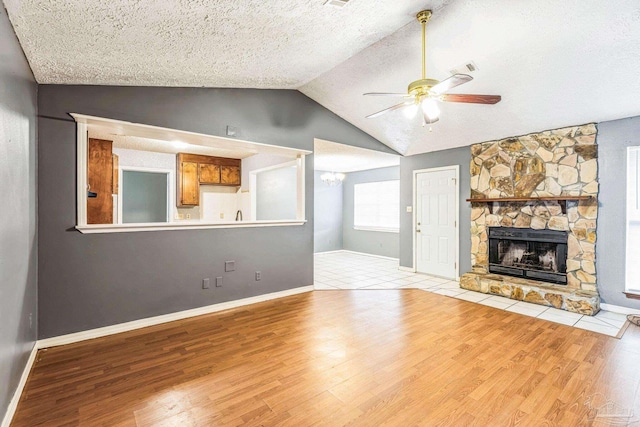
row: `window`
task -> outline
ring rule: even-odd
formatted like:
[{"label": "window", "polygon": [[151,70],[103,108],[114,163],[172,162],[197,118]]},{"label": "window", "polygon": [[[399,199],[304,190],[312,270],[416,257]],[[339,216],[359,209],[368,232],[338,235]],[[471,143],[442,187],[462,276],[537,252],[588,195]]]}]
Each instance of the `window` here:
[{"label": "window", "polygon": [[399,232],[399,180],[386,181],[358,184],[354,185],[354,228],[357,229],[378,231],[395,232]]},{"label": "window", "polygon": [[626,226],[627,230],[626,241],[626,276],[625,285],[626,291],[634,293],[640,293],[640,255],[640,153],[640,147],[629,147],[627,153],[627,205]]}]

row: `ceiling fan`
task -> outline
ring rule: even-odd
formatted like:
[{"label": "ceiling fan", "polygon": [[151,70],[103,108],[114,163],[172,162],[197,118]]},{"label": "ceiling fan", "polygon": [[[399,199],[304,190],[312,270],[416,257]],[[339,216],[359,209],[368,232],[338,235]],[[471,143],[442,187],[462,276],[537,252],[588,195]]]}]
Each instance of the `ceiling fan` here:
[{"label": "ceiling fan", "polygon": [[431,10],[423,10],[416,16],[422,27],[422,78],[412,82],[408,85],[407,93],[365,93],[364,96],[379,96],[402,97],[406,99],[402,102],[367,116],[365,118],[374,118],[395,110],[402,109],[409,118],[414,117],[421,106],[423,114],[423,125],[434,123],[439,120],[440,111],[437,102],[444,102],[472,103],[481,104],[496,104],[501,100],[501,96],[495,95],[453,94],[446,94],[449,90],[472,80],[471,76],[464,74],[456,74],[442,81],[426,78],[426,25],[432,14]]}]

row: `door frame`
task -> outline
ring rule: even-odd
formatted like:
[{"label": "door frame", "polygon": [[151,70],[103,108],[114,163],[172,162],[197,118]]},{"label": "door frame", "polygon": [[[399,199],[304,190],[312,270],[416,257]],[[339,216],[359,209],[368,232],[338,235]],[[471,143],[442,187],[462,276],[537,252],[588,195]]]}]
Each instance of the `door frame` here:
[{"label": "door frame", "polygon": [[459,207],[460,197],[460,165],[450,165],[452,166],[447,166],[424,169],[413,170],[412,181],[413,190],[412,191],[412,202],[413,206],[412,211],[412,234],[413,256],[413,271],[417,273],[417,238],[416,225],[417,221],[416,217],[417,211],[417,176],[421,173],[438,172],[440,171],[451,170],[455,171],[455,188],[456,192],[455,203],[455,234],[456,238],[455,257],[455,280],[459,280],[460,276],[459,270],[460,268],[459,256],[460,246],[460,238],[459,234],[460,226],[460,211]]}]

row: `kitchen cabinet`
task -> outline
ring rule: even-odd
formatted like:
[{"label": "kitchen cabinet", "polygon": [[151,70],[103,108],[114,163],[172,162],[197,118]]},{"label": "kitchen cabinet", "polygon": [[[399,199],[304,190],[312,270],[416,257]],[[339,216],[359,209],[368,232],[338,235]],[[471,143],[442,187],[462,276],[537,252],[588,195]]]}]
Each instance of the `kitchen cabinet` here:
[{"label": "kitchen cabinet", "polygon": [[199,205],[199,193],[198,170],[198,164],[193,162],[180,162],[180,168],[181,172],[179,175],[179,195],[178,206],[195,206]]},{"label": "kitchen cabinet", "polygon": [[241,159],[226,158],[186,153],[178,153],[176,157],[177,161],[177,198],[176,202],[178,207],[190,207],[199,206],[200,202],[200,185],[241,186]]},{"label": "kitchen cabinet", "polygon": [[202,184],[209,184],[209,185],[221,183],[221,170],[219,165],[213,164],[199,163],[199,183]]},{"label": "kitchen cabinet", "polygon": [[240,171],[240,166],[227,165],[225,166],[221,166],[220,173],[220,183],[227,185],[240,185],[241,178]]}]

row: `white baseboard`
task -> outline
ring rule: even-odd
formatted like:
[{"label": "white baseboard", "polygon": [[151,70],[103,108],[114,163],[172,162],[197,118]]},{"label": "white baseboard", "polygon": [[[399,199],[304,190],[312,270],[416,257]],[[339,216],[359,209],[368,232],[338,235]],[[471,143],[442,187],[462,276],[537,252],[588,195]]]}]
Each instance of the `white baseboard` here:
[{"label": "white baseboard", "polygon": [[401,271],[410,272],[415,273],[415,269],[412,267],[399,266],[398,269]]},{"label": "white baseboard", "polygon": [[35,360],[39,346],[35,342],[24,369],[17,387],[9,404],[1,424],[1,427],[9,427],[11,423],[27,380],[32,367],[35,361]]},{"label": "white baseboard", "polygon": [[41,340],[37,342],[38,349],[64,345],[124,332],[201,315],[239,307],[252,304],[312,291],[315,288],[311,285],[302,287],[231,301],[197,308],[133,321],[54,337]]},{"label": "white baseboard", "polygon": [[396,258],[384,256],[373,254],[360,252],[348,250],[343,250],[340,252],[350,253],[354,254],[367,256],[385,259],[397,261],[399,259],[397,258]]},{"label": "white baseboard", "polygon": [[628,315],[629,314],[640,314],[640,310],[631,308],[614,305],[613,304],[601,303],[600,306],[602,310]]},{"label": "white baseboard", "polygon": [[335,250],[319,252],[315,252],[314,255],[319,255],[330,254],[343,252],[345,251],[341,249],[339,250]]}]

